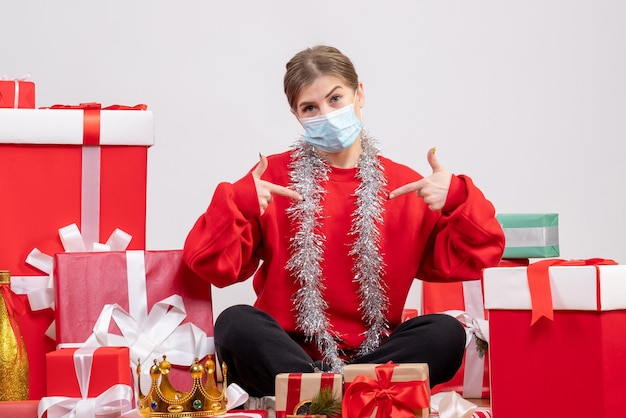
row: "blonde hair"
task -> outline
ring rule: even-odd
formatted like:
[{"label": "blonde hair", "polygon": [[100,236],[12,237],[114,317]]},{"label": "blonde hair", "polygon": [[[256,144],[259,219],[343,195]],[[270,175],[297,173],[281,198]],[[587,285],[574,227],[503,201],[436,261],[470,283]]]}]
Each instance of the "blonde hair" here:
[{"label": "blonde hair", "polygon": [[319,77],[325,75],[329,75],[338,77],[356,90],[358,86],[358,76],[350,59],[339,51],[338,49],[330,46],[318,45],[301,51],[294,55],[286,65],[286,72],[284,78],[284,89],[290,108],[295,109],[297,98],[302,88],[310,84]]}]

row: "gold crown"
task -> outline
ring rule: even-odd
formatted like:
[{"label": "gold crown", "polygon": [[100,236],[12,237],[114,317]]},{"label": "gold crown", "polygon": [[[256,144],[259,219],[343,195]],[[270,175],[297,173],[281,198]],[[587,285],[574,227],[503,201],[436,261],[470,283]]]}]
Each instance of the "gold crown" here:
[{"label": "gold crown", "polygon": [[[226,393],[227,384],[226,377],[227,372],[226,365],[222,363],[222,371],[224,378],[221,392],[218,388],[215,379],[215,364],[214,355],[210,354],[204,366],[200,364],[197,358],[191,366],[189,372],[193,380],[193,386],[189,392],[182,392],[175,389],[171,384],[168,376],[171,369],[171,365],[164,354],[162,361],[157,365],[156,358],[150,369],[151,383],[149,391],[144,396],[142,392],[139,377],[141,373],[141,363],[137,365],[138,387],[138,406],[140,414],[144,417],[166,417],[170,418],[191,417],[208,417],[222,415],[226,413],[227,398]],[[203,376],[206,372],[207,376],[206,382],[203,383]]]}]

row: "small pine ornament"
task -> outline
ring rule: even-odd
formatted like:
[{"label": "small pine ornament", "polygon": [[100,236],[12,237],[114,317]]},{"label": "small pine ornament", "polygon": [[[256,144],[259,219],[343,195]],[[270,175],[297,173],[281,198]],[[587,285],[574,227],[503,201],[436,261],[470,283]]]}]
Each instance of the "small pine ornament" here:
[{"label": "small pine ornament", "polygon": [[332,418],[341,416],[341,400],[337,400],[334,396],[332,388],[328,387],[320,390],[320,392],[309,402],[304,403],[297,408],[296,413],[293,417],[300,417],[305,416],[313,418],[314,417],[319,418],[323,417]]}]

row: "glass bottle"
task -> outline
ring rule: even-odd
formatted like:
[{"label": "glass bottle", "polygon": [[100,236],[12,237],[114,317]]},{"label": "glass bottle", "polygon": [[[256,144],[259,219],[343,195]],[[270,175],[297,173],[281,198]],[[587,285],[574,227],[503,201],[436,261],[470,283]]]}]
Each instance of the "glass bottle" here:
[{"label": "glass bottle", "polygon": [[23,338],[16,320],[16,314],[24,314],[25,308],[23,303],[11,289],[11,279],[10,272],[6,270],[0,270],[0,401],[6,401],[27,400],[29,396],[28,381],[28,360]]}]

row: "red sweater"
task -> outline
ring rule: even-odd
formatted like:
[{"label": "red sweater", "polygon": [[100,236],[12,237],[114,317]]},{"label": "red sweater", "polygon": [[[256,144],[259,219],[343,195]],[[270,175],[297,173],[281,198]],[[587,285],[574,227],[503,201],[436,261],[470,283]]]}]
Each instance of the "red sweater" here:
[{"label": "red sweater", "polygon": [[[439,282],[480,279],[482,268],[497,265],[504,251],[504,234],[495,217],[494,207],[468,177],[454,175],[443,212],[432,212],[414,192],[386,201],[381,230],[381,243],[389,305],[387,320],[392,330],[399,324],[407,295],[414,279]],[[187,237],[183,251],[183,258],[192,270],[219,288],[247,279],[254,274],[253,286],[257,296],[255,306],[273,316],[286,331],[297,334],[292,298],[298,286],[285,267],[290,257],[290,239],[295,231],[285,210],[290,206],[290,199],[277,195],[261,217],[252,174],[248,174],[235,183],[222,183],[218,185],[208,209],[197,221]],[[322,233],[327,239],[322,265],[325,289],[324,297],[328,304],[327,314],[334,331],[343,337],[338,349],[350,351],[360,346],[365,329],[359,309],[358,284],[353,281],[353,261],[349,253],[353,239],[349,234],[355,202],[354,192],[358,184],[356,169],[330,169],[324,202]],[[379,156],[387,182],[387,192],[423,177],[412,169]],[[261,179],[280,185],[289,185],[288,167],[290,160],[290,151],[268,157],[269,166]],[[315,358],[321,358],[311,343],[306,349]]]}]

